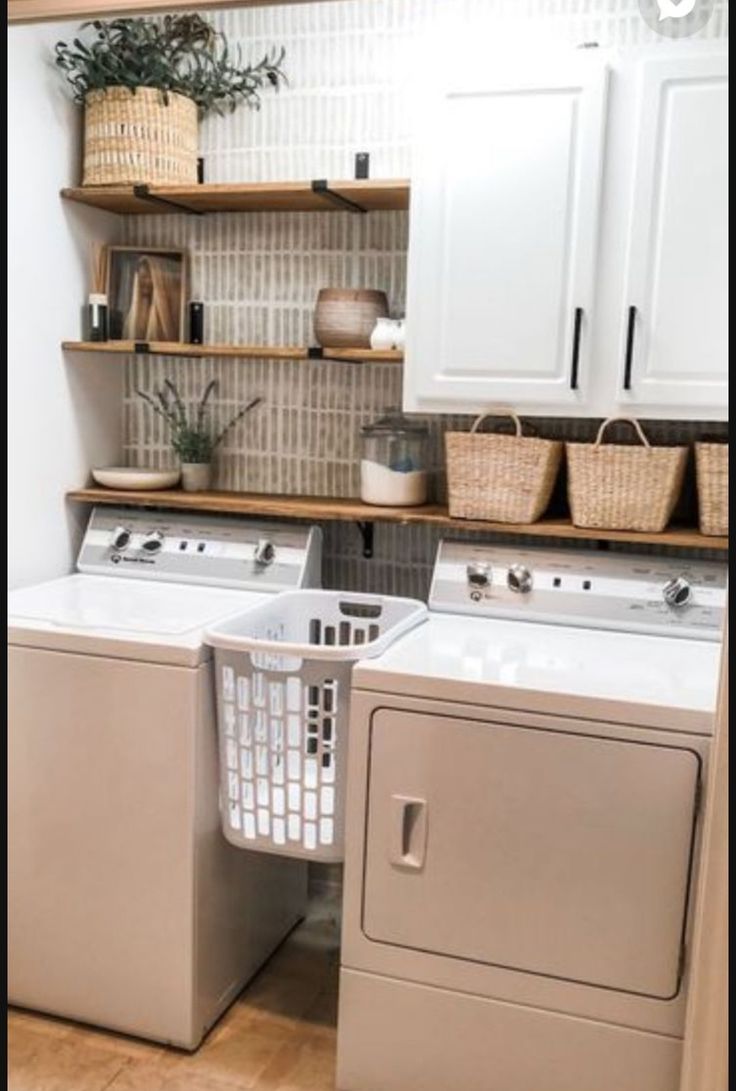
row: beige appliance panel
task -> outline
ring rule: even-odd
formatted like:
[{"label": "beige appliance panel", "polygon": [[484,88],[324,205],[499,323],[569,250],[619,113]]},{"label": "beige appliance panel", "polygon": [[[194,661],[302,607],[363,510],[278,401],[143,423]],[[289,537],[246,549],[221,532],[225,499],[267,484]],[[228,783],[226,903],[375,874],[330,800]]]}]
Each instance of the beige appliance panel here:
[{"label": "beige appliance panel", "polygon": [[368,940],[654,998],[671,999],[678,989],[701,758],[689,749],[381,708],[372,715],[362,927]]},{"label": "beige appliance panel", "polygon": [[340,995],[337,1088],[341,1091],[670,1091],[677,1086],[682,1043],[676,1038],[510,1004],[479,996],[343,969],[340,978]]},{"label": "beige appliance panel", "polygon": [[20,647],[9,647],[9,1001],[17,1004],[192,1048],[304,911],[306,870],[296,862],[243,853],[227,845],[218,832],[216,742],[212,705],[210,663],[191,669]]}]

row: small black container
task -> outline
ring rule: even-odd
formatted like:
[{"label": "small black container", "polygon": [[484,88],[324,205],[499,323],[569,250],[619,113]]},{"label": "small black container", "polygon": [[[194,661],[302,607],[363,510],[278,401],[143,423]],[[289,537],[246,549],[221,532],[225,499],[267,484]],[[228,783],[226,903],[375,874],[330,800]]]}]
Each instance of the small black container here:
[{"label": "small black container", "polygon": [[89,294],[87,309],[87,339],[91,342],[104,342],[108,340],[109,335],[107,295],[99,293]]},{"label": "small black container", "polygon": [[201,302],[190,302],[189,307],[189,343],[200,345],[204,343],[204,304]]}]

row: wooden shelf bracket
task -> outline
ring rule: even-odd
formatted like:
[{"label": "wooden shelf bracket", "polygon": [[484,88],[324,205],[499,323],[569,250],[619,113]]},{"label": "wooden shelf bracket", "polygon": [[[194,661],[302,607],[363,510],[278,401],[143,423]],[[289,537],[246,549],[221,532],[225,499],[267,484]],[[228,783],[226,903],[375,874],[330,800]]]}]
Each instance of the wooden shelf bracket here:
[{"label": "wooden shelf bracket", "polygon": [[152,193],[148,184],[143,183],[133,185],[133,192],[135,197],[150,203],[163,205],[168,208],[172,208],[178,211],[193,215],[201,216],[205,215],[204,211],[193,208],[181,202],[158,194]]},{"label": "wooden shelf bracket", "polygon": [[331,189],[327,180],[323,179],[319,179],[311,181],[311,188],[314,193],[319,195],[337,206],[352,212],[360,214],[365,214],[368,210],[356,202]]}]

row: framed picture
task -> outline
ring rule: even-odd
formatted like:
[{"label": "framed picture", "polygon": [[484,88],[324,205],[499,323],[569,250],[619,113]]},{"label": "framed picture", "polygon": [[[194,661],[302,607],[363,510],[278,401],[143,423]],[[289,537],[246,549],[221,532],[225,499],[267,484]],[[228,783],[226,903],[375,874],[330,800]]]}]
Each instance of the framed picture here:
[{"label": "framed picture", "polygon": [[186,340],[185,319],[188,265],[186,252],[168,249],[109,246],[107,250],[107,285],[109,332],[109,340],[180,342]]}]

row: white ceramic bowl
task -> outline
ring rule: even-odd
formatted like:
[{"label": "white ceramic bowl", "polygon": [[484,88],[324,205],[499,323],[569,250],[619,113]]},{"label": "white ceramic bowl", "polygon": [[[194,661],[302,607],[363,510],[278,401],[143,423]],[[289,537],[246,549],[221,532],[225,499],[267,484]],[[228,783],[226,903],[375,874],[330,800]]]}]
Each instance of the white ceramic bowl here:
[{"label": "white ceramic bowl", "polygon": [[139,490],[157,490],[170,488],[178,484],[181,471],[178,469],[170,470],[136,467],[107,467],[103,468],[93,468],[91,472],[95,482],[103,486],[116,489]]}]

